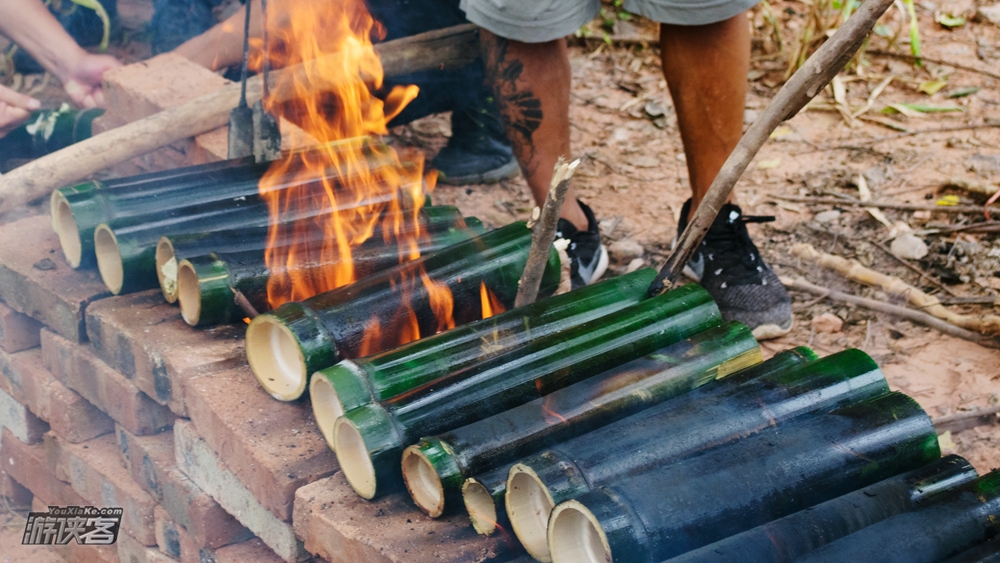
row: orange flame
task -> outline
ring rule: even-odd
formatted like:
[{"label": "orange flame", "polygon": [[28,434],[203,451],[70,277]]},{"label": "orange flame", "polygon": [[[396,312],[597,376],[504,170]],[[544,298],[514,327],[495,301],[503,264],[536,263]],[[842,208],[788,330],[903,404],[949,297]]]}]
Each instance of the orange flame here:
[{"label": "orange flame", "polygon": [[[316,153],[292,155],[273,164],[260,182],[259,190],[270,209],[270,226],[265,260],[271,272],[267,288],[269,304],[273,309],[288,301],[299,301],[358,280],[351,252],[381,229],[385,243],[397,245],[400,263],[420,257],[419,243],[423,236],[418,221],[425,198],[424,180],[431,191],[436,176],[423,177],[423,154],[415,152],[404,161],[389,147],[378,148],[378,159],[372,157],[372,138],[387,134],[387,122],[418,94],[416,86],[395,87],[384,102],[371,93],[382,86],[383,70],[371,40],[385,35],[382,26],[371,17],[362,1],[273,0],[268,20],[270,62],[274,68],[304,63],[301,72],[282,74],[273,89],[287,102],[268,101],[268,110],[298,125],[322,145]],[[371,353],[387,343],[378,343],[388,337],[398,345],[421,337],[408,293],[397,316],[410,319],[395,336],[374,317],[368,326],[363,350]],[[453,326],[451,293],[446,285],[433,283],[424,271],[410,275],[421,278],[395,280],[400,289],[412,291],[418,282],[425,283],[439,331]],[[319,274],[303,266],[333,263]],[[318,232],[322,234],[323,245],[307,244]]]},{"label": "orange flame", "polygon": [[545,397],[545,399],[542,404],[542,408],[544,415],[548,418],[554,419],[560,423],[568,423],[567,419],[551,408],[549,405],[551,399],[551,395]]},{"label": "orange flame", "polygon": [[481,281],[480,293],[482,312],[482,319],[489,318],[497,314],[505,312],[506,309],[502,303],[491,290],[488,289],[484,282]]}]

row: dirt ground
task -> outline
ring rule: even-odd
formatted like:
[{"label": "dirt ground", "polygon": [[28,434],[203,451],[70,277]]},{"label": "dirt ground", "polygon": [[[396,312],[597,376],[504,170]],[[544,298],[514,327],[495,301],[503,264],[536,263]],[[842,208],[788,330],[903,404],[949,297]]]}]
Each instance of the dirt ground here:
[{"label": "dirt ground", "polygon": [[[874,99],[868,112],[851,119],[836,110],[832,88],[776,132],[740,181],[736,198],[748,215],[774,215],[775,222],[749,226],[760,249],[780,276],[803,277],[821,286],[890,302],[889,296],[793,258],[787,250],[795,243],[808,242],[820,250],[859,261],[945,299],[972,297],[996,299],[1000,289],[1000,240],[996,234],[927,233],[947,225],[962,225],[984,220],[982,214],[883,210],[890,222],[903,221],[926,241],[931,254],[909,263],[936,281],[930,282],[879,248],[891,240],[889,229],[855,206],[783,201],[778,196],[857,197],[862,175],[875,200],[927,204],[951,193],[962,204],[982,203],[984,199],[944,187],[955,180],[997,186],[1000,172],[1000,26],[976,17],[977,1],[916,2],[924,61],[922,68],[906,58],[905,30],[894,42],[877,35],[870,40],[862,63],[843,73],[843,108],[851,115]],[[571,50],[573,77],[571,128],[573,154],[583,160],[574,180],[579,196],[596,210],[607,244],[628,240],[642,245],[644,264],[658,267],[669,252],[680,208],[688,196],[685,158],[655,44],[655,25],[634,20],[614,24],[609,45],[599,35],[574,41]],[[933,418],[1000,404],[1000,352],[884,315],[794,292],[796,324],[789,336],[762,344],[769,355],[794,345],[808,345],[824,356],[852,346],[870,353],[883,368],[893,388],[915,397]],[[781,86],[798,38],[807,24],[808,4],[781,0],[770,3],[782,38],[781,48],[761,6],[750,15],[755,37],[745,122],[751,123]],[[493,226],[527,218],[533,205],[522,178],[493,185],[464,187],[438,186],[433,196],[436,203],[453,204]],[[946,451],[965,455],[982,473],[1000,466],[1000,426],[989,424],[950,433],[941,439]],[[149,55],[141,29],[151,12],[149,1],[123,0],[118,3],[126,20],[126,40],[112,51],[128,63]],[[439,114],[392,131],[397,142],[426,148],[429,160],[448,138],[450,118]],[[886,107],[900,102],[958,109],[940,113],[884,113]],[[844,321],[842,330],[831,333],[814,330],[812,320],[828,312]],[[985,314],[1000,312],[990,304],[952,306],[958,312]],[[969,21],[950,30],[935,21],[942,11]],[[893,10],[882,22],[891,33],[901,28],[901,15]],[[44,99],[53,104],[61,98],[58,86],[44,87]],[[945,86],[932,96],[917,89],[940,80]],[[624,272],[629,259],[614,262],[609,275]],[[871,94],[891,75],[892,79],[877,98]],[[967,129],[937,132],[920,131],[963,126]],[[7,217],[40,211],[40,205]],[[970,96],[948,97],[975,89]],[[918,133],[901,136],[900,129]]]}]

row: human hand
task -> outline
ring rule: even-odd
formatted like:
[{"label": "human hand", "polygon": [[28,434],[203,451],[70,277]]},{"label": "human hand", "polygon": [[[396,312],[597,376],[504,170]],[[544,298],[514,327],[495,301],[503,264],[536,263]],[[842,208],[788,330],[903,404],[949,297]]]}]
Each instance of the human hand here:
[{"label": "human hand", "polygon": [[106,55],[97,55],[84,52],[67,70],[64,76],[60,76],[65,90],[74,103],[85,108],[101,107],[105,104],[102,87],[102,77],[104,72],[121,66],[120,62],[112,56]]},{"label": "human hand", "polygon": [[0,137],[4,136],[23,122],[30,116],[31,112],[40,108],[40,101],[0,85]]}]

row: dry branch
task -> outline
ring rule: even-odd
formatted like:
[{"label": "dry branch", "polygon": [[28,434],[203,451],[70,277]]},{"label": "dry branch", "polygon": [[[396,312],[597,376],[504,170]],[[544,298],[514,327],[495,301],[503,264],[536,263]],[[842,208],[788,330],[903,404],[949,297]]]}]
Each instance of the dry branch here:
[{"label": "dry branch", "polygon": [[932,423],[936,426],[982,417],[993,415],[1000,414],[1000,406],[989,407],[937,417],[932,419]]},{"label": "dry branch", "polygon": [[[233,83],[186,103],[95,136],[24,165],[0,177],[0,213],[37,198],[48,195],[51,191],[109,167],[175,142],[227,125],[230,110],[238,105],[241,85]],[[380,57],[385,76],[395,76],[418,71],[461,67],[475,59],[479,52],[476,28],[471,23],[377,44],[374,48]],[[317,62],[311,61],[269,73],[270,96],[277,102],[288,100],[294,93],[287,87],[291,80],[303,81],[307,75],[314,89],[330,88],[333,83],[316,83],[322,73],[306,72]],[[247,81],[247,99],[250,104],[260,99],[262,91],[262,78],[258,75]],[[343,52],[325,56],[339,60],[344,57]]]},{"label": "dry branch", "polygon": [[[868,207],[915,211],[930,211],[952,213],[980,213],[984,210],[982,206],[959,205],[952,206],[928,204],[914,204],[879,201],[865,201],[849,198],[820,197],[810,196],[794,196],[772,195],[771,198],[785,201],[818,204],[823,204]],[[1000,206],[993,208],[1000,212]]]},{"label": "dry branch", "polygon": [[819,265],[834,271],[850,280],[879,288],[892,296],[905,299],[912,305],[939,319],[946,321],[954,326],[992,336],[1000,335],[1000,317],[993,315],[964,315],[952,312],[943,306],[937,298],[929,295],[898,278],[872,270],[853,260],[817,251],[811,244],[796,244],[789,250],[793,256]]},{"label": "dry branch", "polygon": [[574,170],[581,163],[579,159],[567,164],[560,156],[554,168],[549,191],[540,214],[532,228],[532,241],[525,267],[520,280],[514,307],[521,307],[535,302],[545,269],[546,264],[553,241],[559,216]]},{"label": "dry branch", "polygon": [[988,348],[1000,348],[1000,341],[995,337],[988,337],[966,329],[958,327],[925,313],[911,309],[837,291],[813,284],[800,277],[796,279],[782,277],[781,281],[789,289],[808,292],[831,299],[866,308],[871,310],[896,316],[925,326],[954,337],[974,342]]}]

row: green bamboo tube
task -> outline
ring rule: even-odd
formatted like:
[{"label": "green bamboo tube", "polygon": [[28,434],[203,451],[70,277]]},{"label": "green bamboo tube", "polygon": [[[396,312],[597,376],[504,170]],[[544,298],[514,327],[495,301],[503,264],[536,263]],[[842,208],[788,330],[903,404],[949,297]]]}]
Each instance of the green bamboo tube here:
[{"label": "green bamboo tube", "polygon": [[[592,561],[656,563],[928,463],[940,457],[936,434],[930,419],[913,399],[896,392],[813,417],[806,417],[688,459],[598,488],[553,508],[546,535],[553,563]],[[860,560],[839,557],[838,562]]]},{"label": "green bamboo tube", "polygon": [[607,424],[763,361],[759,346],[748,328],[740,323],[731,322],[710,329],[657,351],[514,408],[436,436],[423,438],[403,451],[402,472],[405,484],[417,506],[431,517],[440,517],[448,506],[461,505],[461,488],[466,478]]},{"label": "green bamboo tube", "polygon": [[370,500],[380,491],[394,488],[401,482],[400,459],[404,447],[425,436],[455,428],[515,407],[691,336],[718,324],[722,317],[710,296],[699,286],[692,284],[643,301],[611,317],[601,318],[506,351],[489,359],[382,402],[369,404],[349,411],[336,420],[334,428],[335,450],[340,467],[348,481],[360,496]]},{"label": "green bamboo tube", "polygon": [[959,554],[1000,534],[1000,470],[995,470],[914,511],[901,514],[874,524],[820,548],[798,559],[801,563],[815,563],[855,561],[870,561],[882,563],[936,563]]},{"label": "green bamboo tube", "polygon": [[[496,531],[497,527],[509,527],[509,520],[504,509],[508,475],[514,463],[505,463],[489,471],[467,479],[463,485],[462,494],[466,509],[474,528],[482,535],[490,535]],[[754,367],[748,368],[725,378],[723,383],[707,385],[668,402],[674,404],[697,401],[699,397],[705,396],[735,385],[774,374],[786,372],[815,360],[816,356],[809,348],[801,347],[780,352],[769,360]],[[626,422],[622,421],[608,426],[620,427]],[[548,511],[552,505],[548,505],[544,514],[546,522]],[[668,410],[665,405],[652,408]],[[544,534],[544,522],[539,532]],[[531,464],[530,458],[524,463]]]},{"label": "green bamboo tube", "polygon": [[[122,227],[154,221],[172,214],[174,210],[226,199],[257,195],[257,183],[272,163],[255,163],[252,158],[242,158],[109,180],[94,180],[54,190],[50,199],[50,214],[64,254],[71,267],[78,268],[95,266],[94,230],[101,224]],[[362,147],[374,167],[392,162],[384,145],[370,141],[347,140],[334,145],[338,147]],[[300,153],[303,159],[315,160],[315,155],[323,153],[318,148]]]},{"label": "green bamboo tube", "polygon": [[[213,254],[182,259],[178,269],[178,291],[182,318],[191,326],[208,326],[235,321],[247,315],[235,302],[235,289],[241,293],[258,313],[270,310],[267,293],[267,284],[272,272],[264,262],[263,251],[248,251],[243,253]],[[398,265],[400,261],[400,250],[395,242],[387,245],[379,235],[352,251],[352,263],[357,277],[365,277]],[[480,235],[482,231],[463,228],[434,232],[425,237],[417,244],[421,254],[438,251]],[[313,263],[298,269],[296,273],[306,278],[323,276],[325,272],[336,266],[337,261],[326,263]],[[321,248],[323,241],[316,241],[315,245]],[[318,247],[312,255],[320,254]]]},{"label": "green bamboo tube", "polygon": [[[582,495],[600,486],[613,485],[624,478],[642,474],[691,457],[717,445],[729,443],[774,427],[798,423],[790,420],[808,414],[812,415],[888,393],[888,385],[877,365],[867,354],[858,350],[849,350],[788,370],[776,370],[759,376],[750,369],[574,439],[523,460],[512,467],[508,475],[505,507],[513,530],[532,556],[542,561],[550,560],[546,535],[550,511],[559,503]],[[766,361],[760,369],[769,369]]]},{"label": "green bamboo tube", "polygon": [[[269,225],[160,237],[155,252],[155,269],[161,291],[168,303],[177,302],[177,273],[180,260],[213,254],[224,255],[240,254],[239,263],[263,263],[268,243]],[[455,206],[425,206],[419,211],[418,222],[421,232],[436,233],[451,228],[465,228],[460,211]],[[313,228],[296,234],[298,238],[294,238],[283,229],[270,244],[275,247],[286,247],[323,241],[327,236],[323,229]],[[380,224],[375,229],[369,240],[375,242],[384,238]],[[405,237],[413,236],[413,226],[407,223]],[[477,224],[481,224],[478,219],[470,218]],[[321,222],[323,215],[314,219]]]},{"label": "green bamboo tube", "polygon": [[672,559],[670,563],[725,563],[735,561],[752,561],[756,563],[782,563],[796,560],[814,550],[866,527],[934,500],[940,495],[976,479],[978,475],[970,463],[961,457],[952,455],[925,466],[888,479],[705,546]]},{"label": "green bamboo tube", "polygon": [[[526,261],[532,234],[524,222],[517,222],[462,243],[367,277],[347,286],[298,302],[287,303],[272,312],[260,315],[252,321],[247,330],[247,357],[253,372],[266,391],[279,400],[295,400],[305,392],[309,374],[333,365],[343,358],[359,358],[366,344],[368,354],[384,351],[399,345],[400,324],[407,321],[403,302],[405,290],[410,289],[409,304],[419,324],[421,336],[437,333],[439,322],[433,313],[427,289],[420,281],[420,271],[424,270],[429,279],[448,288],[452,295],[455,327],[481,319],[481,284],[485,284],[507,308],[513,303],[520,274]],[[552,248],[543,285],[546,294],[551,294],[559,284],[560,262],[556,251]],[[375,324],[380,328],[380,337],[364,343],[365,331]],[[412,280],[401,284],[401,279]]]},{"label": "green bamboo tube", "polygon": [[993,539],[975,546],[953,557],[952,557],[941,563],[1000,563],[1000,534]]},{"label": "green bamboo tube", "polygon": [[356,360],[344,360],[333,366],[316,372],[310,380],[310,397],[317,424],[332,449],[334,445],[332,433],[335,420],[346,412],[372,402],[385,400],[477,363],[512,348],[620,311],[644,299],[649,284],[655,276],[655,271],[648,268],[597,283],[574,291],[540,300],[530,305],[515,309],[377,354]]}]

